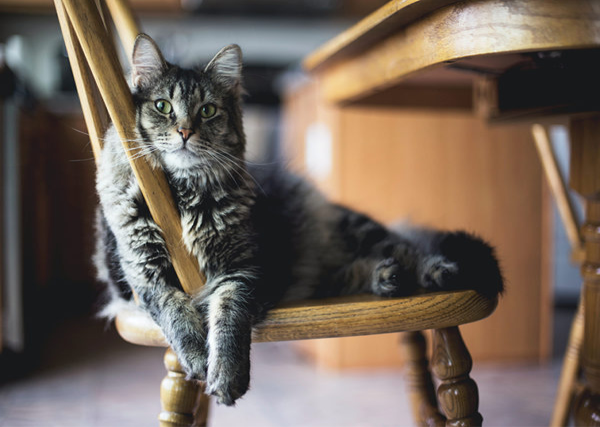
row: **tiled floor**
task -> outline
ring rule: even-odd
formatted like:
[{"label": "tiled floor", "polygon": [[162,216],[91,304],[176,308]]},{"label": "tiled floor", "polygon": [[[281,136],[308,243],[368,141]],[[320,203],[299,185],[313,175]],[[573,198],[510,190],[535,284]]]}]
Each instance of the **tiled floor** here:
[{"label": "tiled floor", "polygon": [[[158,385],[163,375],[162,360],[163,350],[133,346],[121,341],[113,331],[103,332],[100,324],[84,320],[67,324],[56,332],[46,350],[43,366],[27,378],[0,385],[0,427],[104,427],[155,426],[160,406],[158,399]],[[317,371],[284,343],[254,345],[252,390],[233,408],[211,407],[211,425],[219,427],[336,427],[407,426],[412,425],[401,372],[395,370],[336,373]],[[476,365],[472,374],[479,386],[481,398],[480,408],[487,426],[543,426],[548,424],[559,371],[558,362],[547,366]]]}]

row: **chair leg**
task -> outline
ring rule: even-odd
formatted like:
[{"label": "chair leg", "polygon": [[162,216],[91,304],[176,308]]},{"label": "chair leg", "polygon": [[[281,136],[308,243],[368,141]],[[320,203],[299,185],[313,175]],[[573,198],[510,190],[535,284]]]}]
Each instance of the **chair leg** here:
[{"label": "chair leg", "polygon": [[567,347],[565,354],[552,416],[550,424],[550,427],[562,427],[567,425],[574,396],[576,384],[580,369],[581,349],[583,341],[583,330],[584,326],[583,309],[583,300],[580,300],[577,312],[572,324]]},{"label": "chair leg", "polygon": [[433,347],[432,370],[436,377],[441,381],[437,391],[437,395],[440,406],[447,419],[446,426],[481,426],[483,419],[478,410],[479,401],[477,385],[469,376],[472,366],[472,360],[459,331],[458,327],[433,330]]},{"label": "chair leg", "polygon": [[439,412],[437,408],[437,400],[426,354],[426,339],[422,332],[418,331],[416,332],[406,332],[401,334],[400,341],[400,346],[405,359],[405,375],[408,387],[408,392],[410,397],[413,415],[417,426],[443,426],[445,423],[445,419]]},{"label": "chair leg", "polygon": [[208,397],[203,393],[204,389],[202,383],[195,381],[189,381],[185,379],[185,374],[174,352],[169,348],[166,352],[164,358],[164,363],[167,370],[167,374],[161,384],[161,400],[162,410],[158,417],[160,427],[172,427],[187,426],[202,427],[206,426],[209,402]]},{"label": "chair leg", "polygon": [[586,220],[581,232],[585,243],[585,259],[581,270],[584,281],[583,291],[584,315],[583,341],[581,355],[581,364],[583,375],[583,387],[574,402],[574,417],[576,425],[587,426],[600,426],[600,272],[598,267],[600,263],[600,166],[600,150],[598,149],[600,140],[600,115],[572,118],[570,125],[571,155],[570,180],[571,187],[586,199]]}]

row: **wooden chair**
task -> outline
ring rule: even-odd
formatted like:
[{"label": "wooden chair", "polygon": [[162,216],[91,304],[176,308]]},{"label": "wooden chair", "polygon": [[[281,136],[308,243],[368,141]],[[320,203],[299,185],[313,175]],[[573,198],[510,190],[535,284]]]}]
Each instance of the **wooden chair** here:
[{"label": "wooden chair", "polygon": [[[457,326],[485,318],[494,311],[497,301],[487,299],[473,291],[457,291],[387,299],[367,295],[300,302],[273,309],[265,321],[254,329],[253,342],[292,340],[399,332],[405,332],[401,341],[407,360],[408,381],[415,419],[418,425],[481,425],[482,418],[478,411],[478,391],[475,382],[469,377],[472,361]],[[135,37],[139,32],[130,10],[122,0],[106,0],[106,5],[99,6],[92,0],[55,0],[55,5],[71,63],[94,152],[97,157],[101,146],[101,136],[106,128],[109,115],[127,148],[132,148],[134,113],[131,97],[101,12],[107,5],[126,50],[130,51]],[[196,292],[204,281],[195,261],[180,245],[181,226],[164,177],[160,171],[154,170],[141,158],[129,158],[153,217],[162,229],[179,278],[185,291],[189,293]],[[203,385],[194,381],[187,381],[174,353],[169,348],[164,358],[167,372],[161,386],[162,411],[159,416],[160,426],[205,425],[208,411],[208,397],[203,394]],[[118,314],[116,321],[117,330],[125,340],[135,344],[150,346],[167,346],[160,330],[142,311],[128,309]],[[425,339],[420,330],[433,329],[433,351],[431,369],[439,381],[436,394],[426,355]]]},{"label": "wooden chair", "polygon": [[[559,170],[555,152],[552,146],[547,129],[542,125],[535,123],[532,127],[532,134],[550,190],[557,204],[559,215],[567,234],[572,250],[572,261],[578,264],[582,264],[584,259],[584,243],[579,231],[581,226],[578,222],[575,211],[568,194],[568,188]],[[584,308],[583,299],[581,298],[574,318],[571,327],[559,382],[554,406],[550,423],[550,427],[560,427],[568,425],[571,407],[578,388],[578,381],[581,368],[581,351],[584,335]]]}]

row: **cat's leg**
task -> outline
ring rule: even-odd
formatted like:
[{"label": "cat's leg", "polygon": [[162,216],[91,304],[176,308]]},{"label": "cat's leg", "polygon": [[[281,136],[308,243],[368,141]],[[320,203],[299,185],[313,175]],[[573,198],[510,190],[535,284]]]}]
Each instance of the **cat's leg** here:
[{"label": "cat's leg", "polygon": [[430,289],[451,289],[453,280],[458,271],[457,265],[440,254],[430,254],[412,241],[392,232],[367,216],[348,209],[339,209],[339,240],[344,243],[346,250],[352,254],[352,261],[348,263],[336,274],[335,282],[340,294],[348,293],[369,292],[382,296],[400,296],[413,294],[419,287]]},{"label": "cat's leg", "polygon": [[129,229],[139,240],[126,248],[120,247],[122,267],[128,281],[137,294],[142,305],[156,323],[158,324],[189,378],[205,380],[207,359],[206,342],[206,326],[203,316],[192,303],[192,298],[177,287],[178,280],[158,227],[152,220],[138,218]]},{"label": "cat's leg", "polygon": [[[390,296],[407,295],[414,292],[417,284],[416,273],[418,254],[415,248],[406,242],[401,241],[382,225],[365,215],[344,207],[338,206],[334,229],[338,232],[331,241],[340,243],[339,252],[346,254],[345,259],[339,263],[342,267],[334,273],[333,282],[333,288],[329,288],[327,293],[331,295],[371,292],[383,296]],[[337,252],[335,244],[330,252]]]},{"label": "cat's leg", "polygon": [[219,403],[231,405],[248,390],[250,371],[250,358],[251,330],[254,316],[252,306],[254,302],[248,280],[252,280],[252,274],[237,270],[235,273],[222,275],[209,285],[211,289],[210,294],[203,302],[206,306],[208,325],[208,350],[209,348],[207,379],[207,392],[217,397]]},{"label": "cat's leg", "polygon": [[328,290],[328,293],[322,296],[343,295],[348,295],[367,292],[382,296],[395,296],[410,295],[416,290],[417,284],[416,275],[411,266],[403,265],[393,258],[387,258],[383,259],[375,258],[359,258],[346,265],[335,274],[333,282],[334,286]]},{"label": "cat's leg", "polygon": [[[174,271],[160,228],[152,219],[144,202],[137,184],[131,180],[126,183],[100,180],[98,188],[104,215],[116,240],[122,271],[127,281],[139,297],[141,304],[161,329],[170,345],[177,354],[181,364],[190,378],[205,379],[207,357],[204,318],[193,305],[190,297],[178,288],[178,280]],[[117,175],[112,173],[111,178]]]},{"label": "cat's leg", "polygon": [[393,255],[378,262],[374,267],[371,279],[371,289],[373,293],[383,296],[399,296],[413,294],[418,287],[431,290],[451,289],[458,273],[458,265],[441,255],[424,254],[418,250],[411,244],[407,242],[399,242],[394,244]]}]

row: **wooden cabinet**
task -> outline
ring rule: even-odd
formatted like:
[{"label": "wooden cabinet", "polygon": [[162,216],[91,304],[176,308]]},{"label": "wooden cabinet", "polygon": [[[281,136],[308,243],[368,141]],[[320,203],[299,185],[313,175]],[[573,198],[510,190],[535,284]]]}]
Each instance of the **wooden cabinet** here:
[{"label": "wooden cabinet", "polygon": [[[91,260],[94,238],[93,226],[96,197],[94,186],[94,163],[81,114],[61,116],[47,112],[41,107],[22,106],[15,102],[0,103],[2,118],[0,128],[0,170],[3,175],[0,205],[0,216],[3,220],[0,229],[1,278],[0,287],[4,305],[0,305],[0,317],[6,320],[4,342],[9,350],[35,357],[50,328],[65,317],[91,312],[97,292]],[[29,359],[24,357],[13,365],[14,369],[28,368]]]},{"label": "wooden cabinet", "polygon": [[[489,126],[466,109],[431,110],[427,109],[359,107],[346,106],[342,109],[323,103],[317,83],[311,83],[288,94],[285,107],[285,151],[295,169],[311,171],[319,149],[311,146],[322,144],[322,154],[328,158],[318,161],[329,166],[317,169],[316,183],[333,199],[369,214],[388,224],[406,217],[413,222],[445,229],[464,229],[477,234],[496,246],[506,280],[507,290],[496,311],[489,319],[462,327],[465,340],[475,360],[543,360],[548,358],[550,349],[551,294],[545,261],[548,255],[546,210],[542,176],[528,124]],[[317,341],[299,344],[322,365],[334,368],[399,365],[401,361],[397,345],[398,335],[389,335]],[[321,141],[311,141],[314,126],[321,128]]]}]

